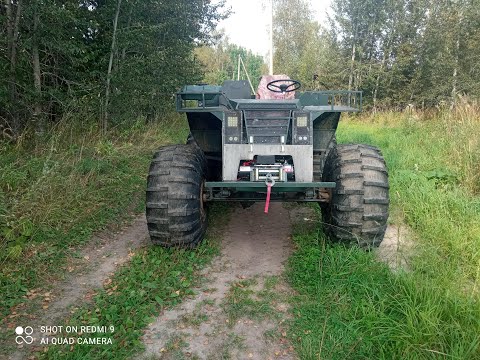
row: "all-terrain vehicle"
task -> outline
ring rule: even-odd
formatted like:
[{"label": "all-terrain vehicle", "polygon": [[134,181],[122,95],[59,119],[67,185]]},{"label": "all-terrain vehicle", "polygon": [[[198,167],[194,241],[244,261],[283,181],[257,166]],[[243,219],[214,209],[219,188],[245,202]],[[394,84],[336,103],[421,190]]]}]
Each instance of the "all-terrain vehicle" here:
[{"label": "all-terrain vehicle", "polygon": [[357,243],[360,247],[367,248],[378,246],[384,237],[387,222],[389,202],[387,169],[380,150],[370,145],[358,144],[337,145],[335,135],[341,112],[360,112],[362,105],[362,93],[358,91],[307,91],[299,94],[300,83],[283,75],[277,75],[262,78],[257,95],[252,97],[248,81],[225,81],[221,86],[203,85],[186,85],[176,95],[176,110],[186,114],[190,130],[186,145],[165,146],[156,152],[151,163],[147,182],[146,211],[149,232],[153,243],[165,246],[195,247],[203,239],[206,229],[206,203],[216,201],[265,202],[265,213],[270,201],[316,202],[321,204],[325,232],[334,240],[349,243]]}]

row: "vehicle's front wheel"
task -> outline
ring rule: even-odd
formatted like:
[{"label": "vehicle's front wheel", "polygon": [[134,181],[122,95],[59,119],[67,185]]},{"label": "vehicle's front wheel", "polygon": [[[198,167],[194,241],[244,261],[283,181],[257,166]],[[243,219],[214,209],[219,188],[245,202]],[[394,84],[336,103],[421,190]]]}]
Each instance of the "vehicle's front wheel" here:
[{"label": "vehicle's front wheel", "polygon": [[146,203],[146,215],[150,237],[153,243],[166,247],[178,246],[192,248],[198,245],[204,237],[207,225],[206,216],[203,200],[203,188],[205,179],[206,165],[204,154],[196,144],[166,146],[160,149],[155,153],[151,163],[147,180]]},{"label": "vehicle's front wheel", "polygon": [[356,243],[362,248],[368,249],[379,246],[386,232],[389,204],[389,189],[387,168],[380,150],[372,146],[360,144],[339,145],[330,152],[326,161],[322,180],[336,182],[337,186],[333,190],[329,205],[322,207],[324,226],[327,234],[334,240],[349,244]]}]

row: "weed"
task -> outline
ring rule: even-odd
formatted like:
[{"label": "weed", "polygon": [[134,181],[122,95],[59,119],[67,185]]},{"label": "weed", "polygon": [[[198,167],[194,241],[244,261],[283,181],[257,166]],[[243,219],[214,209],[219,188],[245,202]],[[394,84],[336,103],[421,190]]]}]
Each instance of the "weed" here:
[{"label": "weed", "polygon": [[264,286],[265,290],[272,290],[276,287],[280,280],[278,276],[269,276],[265,278],[264,282]]},{"label": "weed", "polygon": [[175,335],[166,342],[165,346],[165,350],[168,351],[178,351],[188,346],[183,337],[178,335]]},{"label": "weed", "polygon": [[438,358],[477,359],[480,349],[480,301],[478,293],[480,254],[480,205],[478,179],[478,165],[480,129],[477,113],[447,113],[443,110],[434,114],[412,113],[385,113],[341,123],[337,135],[340,142],[366,142],[380,147],[388,165],[390,177],[391,216],[394,222],[403,219],[413,229],[418,240],[415,244],[415,253],[409,264],[409,271],[391,273],[387,266],[376,261],[374,254],[351,248],[328,244],[320,228],[307,232],[297,229],[293,237],[297,247],[289,262],[288,278],[297,294],[292,300],[291,340],[302,359],[365,359],[431,359]]},{"label": "weed", "polygon": [[235,358],[231,355],[237,351],[246,349],[245,339],[235,333],[228,333],[226,340],[222,343],[214,353],[219,354],[210,358],[213,359],[220,359],[225,360]]},{"label": "weed", "polygon": [[204,299],[197,305],[198,307],[198,309],[200,309],[204,306],[214,306],[215,304],[215,300],[211,299]]},{"label": "weed", "polygon": [[265,338],[270,341],[273,342],[279,339],[281,337],[277,328],[273,328],[266,330],[263,334]]},{"label": "weed", "polygon": [[195,311],[194,313],[186,314],[181,317],[180,322],[185,326],[199,327],[202,323],[206,322],[209,318],[207,314],[202,313],[199,311]]},{"label": "weed", "polygon": [[247,279],[232,283],[223,303],[222,306],[228,317],[230,326],[234,326],[237,321],[242,318],[258,319],[273,318],[278,317],[279,315],[272,306],[278,297],[278,295],[272,291],[268,290],[255,291],[252,287],[258,284],[256,279]]}]

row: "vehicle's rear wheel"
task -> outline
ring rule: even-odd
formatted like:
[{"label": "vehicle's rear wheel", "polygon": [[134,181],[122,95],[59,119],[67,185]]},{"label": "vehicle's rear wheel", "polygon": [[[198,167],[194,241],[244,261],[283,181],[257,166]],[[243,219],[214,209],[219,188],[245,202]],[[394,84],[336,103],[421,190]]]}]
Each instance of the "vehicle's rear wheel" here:
[{"label": "vehicle's rear wheel", "polygon": [[334,135],[331,140],[326,151],[320,152],[314,152],[313,155],[313,175],[314,181],[318,181],[318,182],[322,181],[323,171],[325,168],[325,163],[328,156],[332,149],[334,149],[337,145],[336,136]]},{"label": "vehicle's rear wheel", "polygon": [[204,237],[207,225],[206,216],[203,200],[203,190],[206,168],[206,162],[202,151],[195,143],[184,145],[176,145],[163,147],[154,154],[147,179],[146,206],[146,214],[150,238],[154,244],[166,247],[178,246],[192,248],[198,245]]},{"label": "vehicle's rear wheel", "polygon": [[325,164],[323,175],[323,181],[335,181],[337,185],[333,190],[329,205],[322,207],[322,211],[325,231],[333,240],[345,243],[355,243],[366,249],[379,246],[386,232],[389,203],[389,188],[387,167],[380,151],[375,147],[362,144],[339,145],[330,152]]}]

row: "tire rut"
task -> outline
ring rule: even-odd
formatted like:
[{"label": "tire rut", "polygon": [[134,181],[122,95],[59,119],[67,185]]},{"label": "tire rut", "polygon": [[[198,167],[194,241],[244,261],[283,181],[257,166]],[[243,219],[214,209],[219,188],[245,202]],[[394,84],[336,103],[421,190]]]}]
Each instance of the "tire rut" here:
[{"label": "tire rut", "polygon": [[133,250],[147,244],[148,234],[145,217],[142,215],[135,218],[131,224],[116,234],[101,235],[93,237],[89,245],[76,257],[82,259],[71,266],[72,272],[67,274],[64,280],[55,285],[53,289],[49,291],[51,300],[46,308],[41,308],[33,314],[34,318],[26,324],[34,329],[33,336],[35,346],[18,348],[19,349],[8,357],[8,359],[24,359],[28,357],[28,350],[33,350],[39,343],[39,339],[46,336],[40,333],[40,326],[53,326],[62,325],[62,320],[69,315],[71,308],[80,303],[90,301],[96,290],[102,287],[105,281],[113,275],[117,267],[127,262],[133,254]]},{"label": "tire rut", "polygon": [[291,291],[282,278],[284,267],[292,248],[290,237],[291,229],[289,213],[280,203],[272,203],[269,214],[263,213],[263,204],[258,203],[244,210],[239,205],[234,211],[221,245],[221,255],[201,274],[205,279],[201,287],[196,289],[198,295],[185,301],[173,309],[163,312],[147,329],[143,338],[146,350],[143,358],[152,359],[186,358],[205,359],[290,359],[294,358],[293,350],[286,337],[284,321],[288,318],[288,308],[287,301]]}]

